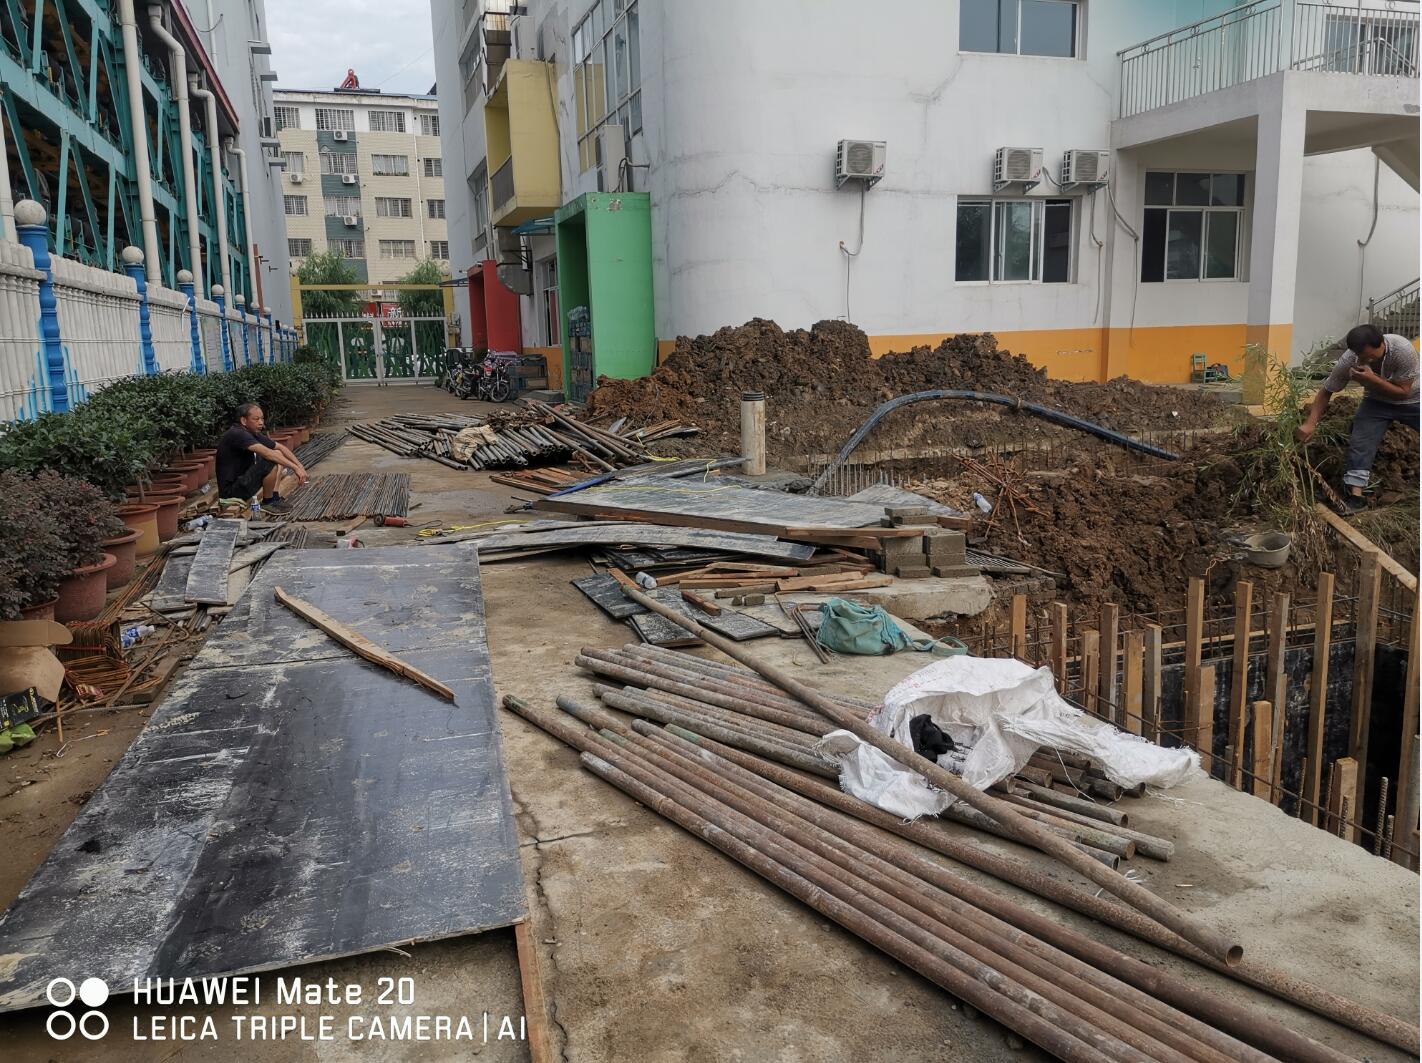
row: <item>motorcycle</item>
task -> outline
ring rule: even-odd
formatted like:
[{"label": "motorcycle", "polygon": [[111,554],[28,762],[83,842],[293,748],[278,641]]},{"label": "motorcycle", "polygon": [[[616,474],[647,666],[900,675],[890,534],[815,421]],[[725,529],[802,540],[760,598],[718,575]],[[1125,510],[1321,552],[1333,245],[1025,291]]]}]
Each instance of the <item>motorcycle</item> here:
[{"label": "motorcycle", "polygon": [[494,351],[485,353],[482,359],[461,360],[454,373],[452,392],[463,400],[472,397],[488,402],[503,403],[511,397],[513,389],[513,368],[518,360],[518,355],[512,352],[500,352]]}]

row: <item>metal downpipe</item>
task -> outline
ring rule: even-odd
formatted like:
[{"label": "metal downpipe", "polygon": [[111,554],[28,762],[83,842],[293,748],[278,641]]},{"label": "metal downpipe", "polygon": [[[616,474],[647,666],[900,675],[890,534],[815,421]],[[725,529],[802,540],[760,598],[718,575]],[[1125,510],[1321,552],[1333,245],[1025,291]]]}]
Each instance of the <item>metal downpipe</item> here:
[{"label": "metal downpipe", "polygon": [[193,155],[189,106],[186,54],[183,46],[162,24],[162,7],[152,4],[148,8],[150,29],[170,49],[170,80],[179,120],[180,147],[183,165],[184,193],[190,260],[189,266],[195,277],[198,292],[206,292],[210,288],[202,265],[195,171]]},{"label": "metal downpipe", "polygon": [[195,75],[189,82],[192,95],[204,102],[211,169],[212,173],[216,222],[220,282],[225,290],[231,290],[231,283],[224,187],[222,173],[222,140],[218,134],[216,99],[213,93],[200,87]]},{"label": "metal downpipe", "polygon": [[134,0],[119,0],[119,11],[132,136],[147,283],[161,284],[161,260],[152,187],[152,175],[141,76],[141,63]]},{"label": "metal downpipe", "polygon": [[249,283],[253,290],[250,294],[255,298],[256,279],[259,266],[252,230],[252,205],[250,197],[250,188],[245,150],[229,137],[228,142],[229,150],[239,159],[239,187],[242,200],[245,235],[245,247],[247,255]]}]

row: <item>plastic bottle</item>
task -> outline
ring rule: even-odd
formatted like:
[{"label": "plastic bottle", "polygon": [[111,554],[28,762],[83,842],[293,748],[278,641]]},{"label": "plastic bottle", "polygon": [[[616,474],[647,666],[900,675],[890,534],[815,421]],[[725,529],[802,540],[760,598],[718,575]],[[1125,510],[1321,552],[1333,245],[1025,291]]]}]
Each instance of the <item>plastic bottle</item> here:
[{"label": "plastic bottle", "polygon": [[262,519],[262,507],[259,499],[254,498],[250,503],[249,518],[254,521]]},{"label": "plastic bottle", "polygon": [[993,510],[993,504],[989,501],[979,492],[974,492],[972,498],[974,502],[981,512],[985,514],[990,514]]},{"label": "plastic bottle", "polygon": [[121,644],[124,649],[129,648],[145,637],[154,633],[156,629],[153,625],[141,624],[143,625],[132,625],[123,629],[121,633]]},{"label": "plastic bottle", "polygon": [[645,572],[638,572],[635,576],[636,582],[645,589],[655,589],[658,585],[655,579]]}]

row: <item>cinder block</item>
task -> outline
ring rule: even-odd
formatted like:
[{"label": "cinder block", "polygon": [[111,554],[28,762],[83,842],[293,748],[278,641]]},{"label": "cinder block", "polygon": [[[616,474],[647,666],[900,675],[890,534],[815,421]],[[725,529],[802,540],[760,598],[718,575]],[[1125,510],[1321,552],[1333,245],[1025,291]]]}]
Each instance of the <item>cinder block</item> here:
[{"label": "cinder block", "polygon": [[894,575],[900,578],[915,579],[928,578],[931,574],[932,570],[926,565],[918,564],[920,565],[904,565],[896,566],[894,570]]},{"label": "cinder block", "polygon": [[907,506],[885,506],[885,515],[892,520],[908,517],[925,516],[929,514],[926,506],[918,505],[911,505]]},{"label": "cinder block", "polygon": [[892,518],[892,525],[896,527],[913,526],[913,527],[938,528],[937,516],[925,513],[906,516],[900,516]]},{"label": "cinder block", "polygon": [[732,602],[733,607],[749,607],[763,605],[765,600],[764,594],[752,594],[733,598]]},{"label": "cinder block", "polygon": [[932,573],[935,577],[944,578],[960,578],[976,576],[980,574],[980,568],[970,565],[935,565],[932,569]]},{"label": "cinder block", "polygon": [[890,571],[902,564],[922,564],[924,539],[920,536],[897,538],[884,538],[879,545],[884,571]]}]

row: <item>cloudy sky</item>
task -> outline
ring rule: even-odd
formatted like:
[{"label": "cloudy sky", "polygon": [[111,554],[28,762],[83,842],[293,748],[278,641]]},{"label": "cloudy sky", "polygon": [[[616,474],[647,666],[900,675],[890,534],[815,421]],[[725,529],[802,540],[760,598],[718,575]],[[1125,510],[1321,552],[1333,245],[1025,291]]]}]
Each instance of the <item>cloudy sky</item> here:
[{"label": "cloudy sky", "polygon": [[426,93],[435,80],[429,0],[271,0],[265,5],[273,47],[272,64],[280,76],[279,89],[331,89],[341,83],[348,68],[354,68],[363,87],[392,92]]}]

